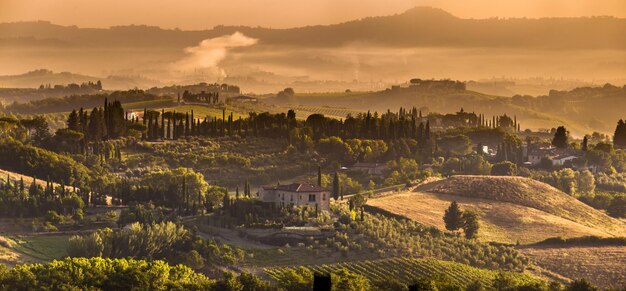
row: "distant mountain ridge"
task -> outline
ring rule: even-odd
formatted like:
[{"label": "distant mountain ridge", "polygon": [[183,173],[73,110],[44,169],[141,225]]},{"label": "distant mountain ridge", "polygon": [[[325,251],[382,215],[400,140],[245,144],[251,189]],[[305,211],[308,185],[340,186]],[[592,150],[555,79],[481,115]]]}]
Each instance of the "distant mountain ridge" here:
[{"label": "distant mountain ridge", "polygon": [[[259,44],[318,47],[334,47],[348,45],[369,44],[392,47],[511,47],[547,49],[607,49],[626,50],[626,19],[607,17],[516,19],[462,19],[440,9],[425,7],[417,7],[397,15],[370,17],[331,25],[321,25],[282,29],[240,26],[217,26],[209,30],[187,31],[175,29],[163,29],[152,26],[117,26],[106,29],[92,28],[79,28],[75,26],[61,26],[42,21],[34,22],[0,23],[0,38],[5,44],[0,45],[15,45],[15,43],[32,43],[38,40],[56,45],[81,46],[138,47],[154,46],[175,48],[193,45],[204,39],[233,33],[239,31],[250,37],[259,38]],[[9,39],[22,41],[4,42]]]}]

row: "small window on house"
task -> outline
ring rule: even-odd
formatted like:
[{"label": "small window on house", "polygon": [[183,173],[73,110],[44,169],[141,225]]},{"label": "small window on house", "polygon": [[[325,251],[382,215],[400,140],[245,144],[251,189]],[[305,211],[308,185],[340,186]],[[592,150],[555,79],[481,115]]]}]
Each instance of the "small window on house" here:
[{"label": "small window on house", "polygon": [[310,194],[309,197],[309,202],[315,202],[315,194]]},{"label": "small window on house", "polygon": [[323,194],[323,201],[325,201],[325,194]]}]

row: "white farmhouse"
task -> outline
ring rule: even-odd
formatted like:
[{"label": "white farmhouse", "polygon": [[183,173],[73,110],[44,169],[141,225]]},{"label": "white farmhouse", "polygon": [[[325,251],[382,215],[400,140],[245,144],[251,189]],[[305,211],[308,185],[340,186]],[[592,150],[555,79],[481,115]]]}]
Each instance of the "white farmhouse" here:
[{"label": "white farmhouse", "polygon": [[304,206],[308,206],[314,208],[317,206],[319,210],[330,210],[330,191],[324,188],[314,185],[306,183],[295,183],[287,185],[267,186],[263,186],[259,189],[258,196],[259,199],[264,202],[270,202],[282,207],[291,205]]}]

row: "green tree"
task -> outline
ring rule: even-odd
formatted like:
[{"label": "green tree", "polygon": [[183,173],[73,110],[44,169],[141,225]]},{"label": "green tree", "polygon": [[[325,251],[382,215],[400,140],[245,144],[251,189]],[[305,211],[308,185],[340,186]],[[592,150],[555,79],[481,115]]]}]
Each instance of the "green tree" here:
[{"label": "green tree", "polygon": [[509,161],[505,161],[503,162],[497,163],[492,166],[491,171],[491,175],[500,176],[512,176],[516,175],[517,171],[517,166],[513,163]]},{"label": "green tree", "polygon": [[471,239],[476,238],[478,234],[479,226],[479,220],[478,215],[476,212],[470,211],[464,211],[462,215],[463,223],[463,227],[464,233],[466,238]]},{"label": "green tree", "polygon": [[69,130],[78,131],[80,131],[79,124],[80,121],[79,118],[78,114],[75,109],[69,114],[67,122],[67,126]]},{"label": "green tree", "polygon": [[332,195],[336,202],[339,198],[340,191],[339,178],[337,173],[336,171],[333,180],[333,182]]},{"label": "green tree", "polygon": [[321,166],[318,166],[318,176],[317,185],[320,187],[322,187],[322,175]]},{"label": "green tree", "polygon": [[551,144],[558,148],[567,148],[568,146],[568,133],[565,127],[563,126],[559,126],[556,131],[554,137]]},{"label": "green tree", "polygon": [[613,139],[613,141],[615,148],[626,148],[626,123],[622,120],[620,119],[617,124],[614,134]]},{"label": "green tree", "polygon": [[581,149],[586,152],[587,150],[588,152],[588,137],[589,136],[585,135],[582,142]]},{"label": "green tree", "polygon": [[608,214],[613,217],[620,218],[626,218],[626,197],[625,195],[621,195],[612,199],[607,209]]},{"label": "green tree", "polygon": [[459,229],[463,226],[463,219],[462,215],[463,213],[460,209],[456,201],[453,201],[450,205],[445,211],[443,219],[445,224],[446,229],[451,231],[455,231]]}]

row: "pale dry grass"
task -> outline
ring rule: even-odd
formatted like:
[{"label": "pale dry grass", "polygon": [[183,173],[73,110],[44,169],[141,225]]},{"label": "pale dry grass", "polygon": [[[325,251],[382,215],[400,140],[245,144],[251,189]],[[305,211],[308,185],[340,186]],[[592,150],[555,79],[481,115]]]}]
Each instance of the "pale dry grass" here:
[{"label": "pale dry grass", "polygon": [[379,198],[369,199],[368,204],[405,217],[423,224],[441,229],[445,228],[443,220],[444,211],[455,199],[463,210],[473,210],[479,213],[481,226],[479,233],[479,239],[485,241],[492,241],[508,243],[531,243],[540,241],[550,237],[560,236],[567,237],[575,237],[587,235],[610,236],[612,235],[600,229],[595,229],[555,215],[536,209],[511,203],[443,194],[412,192],[407,192]]},{"label": "pale dry grass", "polygon": [[436,194],[443,194],[473,198],[477,198],[501,202],[507,202],[545,212],[601,231],[614,236],[626,236],[626,224],[622,221],[613,218],[587,205],[547,184],[527,178],[519,177],[473,176],[454,176],[449,178],[424,184],[417,188],[415,192],[426,192]]},{"label": "pale dry grass", "polygon": [[576,279],[583,278],[600,287],[621,289],[626,288],[626,246],[607,246],[605,247],[579,247],[557,248],[541,247],[543,248],[521,248],[520,251],[526,256],[530,258],[536,265],[571,279]]}]

